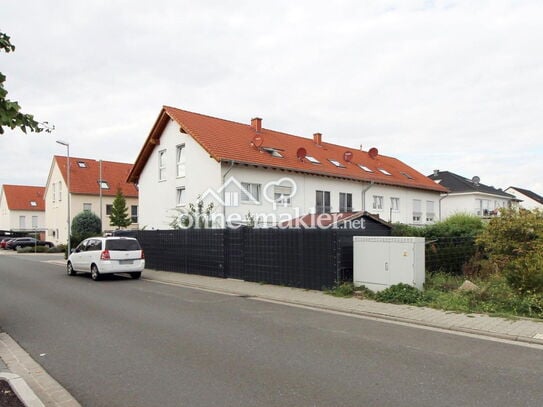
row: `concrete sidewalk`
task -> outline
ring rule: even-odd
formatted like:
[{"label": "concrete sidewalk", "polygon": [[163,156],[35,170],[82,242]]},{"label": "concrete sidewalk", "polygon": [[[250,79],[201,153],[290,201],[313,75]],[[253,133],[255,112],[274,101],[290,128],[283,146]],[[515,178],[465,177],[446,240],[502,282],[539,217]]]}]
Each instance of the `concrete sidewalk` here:
[{"label": "concrete sidewalk", "polygon": [[525,318],[509,319],[478,314],[466,314],[407,305],[398,305],[354,298],[339,298],[317,291],[247,282],[238,280],[217,278],[179,273],[167,272],[145,269],[142,279],[208,290],[228,294],[252,297],[264,300],[274,301],[302,306],[394,321],[453,331],[473,334],[514,341],[543,345],[543,321]]}]

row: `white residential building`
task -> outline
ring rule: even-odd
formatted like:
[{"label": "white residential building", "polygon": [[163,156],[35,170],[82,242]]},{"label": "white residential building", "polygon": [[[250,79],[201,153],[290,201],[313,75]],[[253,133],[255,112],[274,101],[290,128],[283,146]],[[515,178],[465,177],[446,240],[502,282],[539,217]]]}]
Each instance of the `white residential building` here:
[{"label": "white residential building", "polygon": [[0,230],[22,232],[40,232],[45,230],[45,216],[44,187],[16,185],[3,185],[0,194]]},{"label": "white residential building", "polygon": [[536,209],[543,210],[543,197],[529,190],[523,188],[510,186],[504,191],[515,196],[515,198],[519,200],[519,206],[525,209],[532,210]]}]

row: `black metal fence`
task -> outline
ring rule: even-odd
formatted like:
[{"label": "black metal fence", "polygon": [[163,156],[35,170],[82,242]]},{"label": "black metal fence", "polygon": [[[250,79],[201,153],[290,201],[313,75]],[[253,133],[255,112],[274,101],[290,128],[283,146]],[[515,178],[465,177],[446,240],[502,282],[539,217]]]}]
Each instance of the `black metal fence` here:
[{"label": "black metal fence", "polygon": [[374,224],[364,230],[332,229],[252,229],[248,228],[232,229],[201,229],[150,231],[123,231],[122,234],[137,237],[145,253],[147,267],[153,269],[235,279],[320,290],[326,287],[331,287],[338,281],[352,281],[352,254],[353,236],[361,235],[372,236],[386,236],[390,234],[390,229],[378,224]]},{"label": "black metal fence", "polygon": [[441,237],[426,241],[425,259],[427,271],[432,273],[439,272],[444,272],[450,274],[462,274],[464,266],[472,257],[476,251],[475,239],[472,237]]}]

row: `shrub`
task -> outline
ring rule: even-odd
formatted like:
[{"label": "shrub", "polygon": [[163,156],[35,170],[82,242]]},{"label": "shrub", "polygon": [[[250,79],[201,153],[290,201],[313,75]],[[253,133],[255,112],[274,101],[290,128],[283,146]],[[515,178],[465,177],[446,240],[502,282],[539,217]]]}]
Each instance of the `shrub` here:
[{"label": "shrub", "polygon": [[75,216],[72,222],[71,231],[71,243],[72,247],[77,246],[80,242],[89,237],[97,236],[101,234],[101,223],[100,218],[93,213],[89,211],[84,211]]},{"label": "shrub", "polygon": [[425,233],[425,237],[429,238],[444,237],[474,237],[480,234],[484,229],[484,225],[481,219],[475,216],[467,214],[455,214],[445,220],[426,227]]},{"label": "shrub", "polygon": [[391,286],[375,294],[375,300],[382,302],[386,302],[400,304],[415,304],[422,301],[424,298],[422,292],[416,288],[404,283],[400,283]]},{"label": "shrub", "polygon": [[505,265],[504,272],[508,283],[515,289],[522,293],[543,293],[543,244],[541,249],[529,252],[514,259]]},{"label": "shrub", "polygon": [[31,246],[26,246],[28,247],[24,247],[17,250],[18,253],[32,253],[36,252],[37,253],[41,253],[48,252],[49,248],[45,246],[35,246],[37,247]]}]

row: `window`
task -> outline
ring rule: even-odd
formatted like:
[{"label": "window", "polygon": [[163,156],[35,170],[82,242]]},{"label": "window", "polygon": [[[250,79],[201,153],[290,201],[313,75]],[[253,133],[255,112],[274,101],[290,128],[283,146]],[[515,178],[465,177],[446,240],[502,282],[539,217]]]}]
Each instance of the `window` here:
[{"label": "window", "polygon": [[435,217],[434,202],[435,201],[426,201],[426,221],[429,222],[433,222]]},{"label": "window", "polygon": [[396,197],[391,197],[391,210],[394,211],[399,211],[399,203],[400,199]]},{"label": "window", "polygon": [[401,172],[402,175],[408,179],[413,180],[414,178],[409,174],[405,172]]},{"label": "window", "polygon": [[305,158],[309,161],[314,164],[320,164],[320,162],[315,158],[311,156],[307,155],[306,156]]},{"label": "window", "polygon": [[85,168],[87,167],[86,162],[82,161],[78,161],[77,163],[80,168]]},{"label": "window", "polygon": [[291,204],[292,191],[292,187],[287,186],[275,185],[274,188],[274,200],[275,204],[285,207],[290,206]]},{"label": "window", "polygon": [[52,201],[55,202],[56,198],[56,185],[54,182],[52,185]]},{"label": "window", "polygon": [[32,216],[32,228],[37,228],[38,226],[38,216]]},{"label": "window", "polygon": [[341,168],[345,168],[345,166],[338,161],[336,160],[328,159],[329,163],[330,162],[337,167]]},{"label": "window", "polygon": [[330,213],[331,211],[330,198],[330,192],[328,191],[316,191],[316,213]]},{"label": "window", "polygon": [[112,204],[107,204],[106,207],[106,214],[107,216],[111,215],[113,206]]},{"label": "window", "polygon": [[26,221],[25,216],[19,216],[19,228],[22,229],[26,229]]},{"label": "window", "polygon": [[184,177],[185,175],[185,165],[186,161],[185,150],[185,144],[181,144],[183,145],[178,145],[176,149],[176,165],[177,177]]},{"label": "window", "polygon": [[103,189],[109,189],[109,185],[108,185],[107,181],[101,180],[100,182],[99,180],[100,188]]},{"label": "window", "polygon": [[374,195],[373,198],[373,209],[378,210],[382,210],[383,208],[383,196],[378,196]]},{"label": "window", "polygon": [[373,173],[373,170],[372,170],[366,166],[362,165],[363,164],[358,164],[359,167],[363,170],[370,173]]},{"label": "window", "polygon": [[389,176],[393,175],[391,173],[386,170],[382,168],[378,168],[379,171],[385,175]]},{"label": "window", "polygon": [[37,206],[37,202],[35,201],[30,201],[30,206],[35,207]]},{"label": "window", "polygon": [[136,205],[131,205],[131,219],[132,223],[138,223],[138,206]]},{"label": "window", "polygon": [[158,153],[159,173],[159,181],[162,181],[166,179],[166,150],[162,150]]},{"label": "window", "polygon": [[185,187],[178,187],[176,190],[177,194],[176,201],[176,205],[178,206],[182,206],[186,205],[186,192]]},{"label": "window", "polygon": [[417,199],[413,199],[413,211],[412,216],[413,222],[417,223],[421,222],[422,212],[422,207],[421,200]]},{"label": "window", "polygon": [[280,150],[270,147],[262,147],[262,151],[264,151],[268,153],[274,157],[281,158],[283,158],[283,156],[280,152]]},{"label": "window", "polygon": [[92,209],[92,204],[90,203],[83,203],[83,211],[89,211],[89,213]]},{"label": "window", "polygon": [[352,207],[352,194],[350,193],[340,193],[339,196],[339,211],[342,212],[352,212],[353,208]]},{"label": "window", "polygon": [[247,183],[242,182],[241,185],[243,189],[241,191],[241,202],[248,203],[255,203],[255,204],[260,202],[260,196],[261,184]]},{"label": "window", "polygon": [[477,204],[476,209],[476,215],[479,216],[487,216],[491,215],[491,200],[487,199],[476,199]]},{"label": "window", "polygon": [[59,202],[62,201],[62,184],[60,180],[58,183],[58,200]]}]

